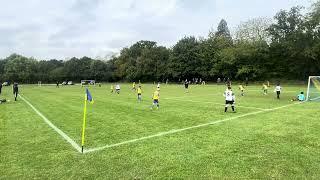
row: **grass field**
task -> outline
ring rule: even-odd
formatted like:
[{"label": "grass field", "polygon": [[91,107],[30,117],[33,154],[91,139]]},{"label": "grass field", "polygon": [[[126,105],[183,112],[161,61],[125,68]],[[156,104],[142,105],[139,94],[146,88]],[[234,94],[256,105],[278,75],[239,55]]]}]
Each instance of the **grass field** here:
[{"label": "grass field", "polygon": [[[122,90],[120,95],[110,93],[109,85],[103,83],[102,87],[89,87],[96,103],[88,105],[86,140],[86,153],[82,154],[43,120],[21,97],[17,102],[13,102],[11,88],[4,87],[1,97],[12,101],[0,106],[0,147],[1,151],[0,172],[0,179],[78,179],[82,178],[113,179],[206,179],[222,178],[267,179],[273,178],[290,179],[320,179],[320,120],[319,102],[296,103],[289,101],[302,90],[305,91],[305,86],[284,86],[281,100],[277,100],[272,90],[266,96],[262,95],[261,86],[249,86],[244,97],[239,96],[240,92],[236,89],[236,113],[224,113],[224,99],[222,95],[225,89],[224,85],[190,86],[190,92],[186,93],[181,85],[162,85],[160,95],[160,110],[150,110],[151,95],[156,86],[149,84],[143,86],[143,101],[139,104],[136,99],[136,94],[131,91],[129,84],[122,84]],[[54,125],[79,145],[81,141],[81,130],[84,93],[84,88],[77,86],[67,87],[20,85],[20,92],[23,98],[27,101]]]}]

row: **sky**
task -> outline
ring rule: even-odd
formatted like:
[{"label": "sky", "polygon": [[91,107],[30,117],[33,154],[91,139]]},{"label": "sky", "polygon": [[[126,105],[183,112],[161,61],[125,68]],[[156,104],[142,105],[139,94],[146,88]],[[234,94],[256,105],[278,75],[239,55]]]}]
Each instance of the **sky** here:
[{"label": "sky", "polygon": [[252,18],[261,17],[273,17],[280,9],[289,9],[294,6],[299,5],[308,7],[317,0],[23,0],[1,0],[0,23],[0,58],[6,57],[13,53],[17,53],[29,57],[34,57],[38,59],[67,59],[73,57],[79,57],[86,56],[94,58],[98,56],[103,57],[114,53],[118,53],[123,47],[127,47],[140,40],[147,40],[156,41],[160,45],[171,47],[180,39],[186,36],[206,37],[210,29],[215,29],[222,18],[226,20],[231,31],[233,31],[239,23]]}]

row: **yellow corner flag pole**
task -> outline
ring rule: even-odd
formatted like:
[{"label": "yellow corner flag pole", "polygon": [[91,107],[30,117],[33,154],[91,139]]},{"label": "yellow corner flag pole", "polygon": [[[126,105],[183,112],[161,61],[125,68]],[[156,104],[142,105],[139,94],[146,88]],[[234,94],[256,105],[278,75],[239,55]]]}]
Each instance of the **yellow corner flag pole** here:
[{"label": "yellow corner flag pole", "polygon": [[82,154],[83,152],[85,140],[85,134],[86,120],[87,103],[87,94],[85,94],[84,108],[83,117],[82,132],[82,144],[81,142],[82,148]]}]

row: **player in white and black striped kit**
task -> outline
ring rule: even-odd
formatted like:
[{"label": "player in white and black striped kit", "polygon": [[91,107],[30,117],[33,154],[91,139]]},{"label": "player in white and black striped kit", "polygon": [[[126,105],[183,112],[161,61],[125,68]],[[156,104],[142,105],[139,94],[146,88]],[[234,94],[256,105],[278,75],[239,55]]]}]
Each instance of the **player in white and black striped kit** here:
[{"label": "player in white and black striped kit", "polygon": [[225,109],[225,111],[226,113],[229,106],[230,104],[232,108],[233,113],[234,111],[235,113],[235,95],[232,90],[230,86],[229,85],[227,89],[224,93],[224,96],[226,100]]}]

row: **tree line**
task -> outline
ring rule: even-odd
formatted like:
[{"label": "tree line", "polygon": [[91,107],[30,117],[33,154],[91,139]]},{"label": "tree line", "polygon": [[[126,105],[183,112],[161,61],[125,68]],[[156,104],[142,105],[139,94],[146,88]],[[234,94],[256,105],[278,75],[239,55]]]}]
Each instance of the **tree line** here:
[{"label": "tree line", "polygon": [[247,77],[251,80],[263,80],[272,78],[304,80],[308,75],[320,75],[320,2],[316,2],[307,13],[302,13],[303,7],[294,7],[289,10],[282,10],[275,15],[273,19],[263,18],[254,18],[240,24],[231,36],[226,20],[221,20],[216,30],[210,30],[208,36],[199,38],[192,36],[185,37],[180,40],[172,47],[159,46],[156,42],[143,40],[121,50],[119,55],[106,60],[93,59],[88,57],[76,58],[74,57],[66,61],[53,59],[49,60],[38,60],[15,54],[0,60],[0,81],[15,81],[25,83],[47,82],[47,83],[66,80],[79,81],[83,79],[93,79],[97,81],[164,81],[168,79],[172,81],[195,78],[201,78],[208,81],[226,77],[236,80],[243,80]]}]

